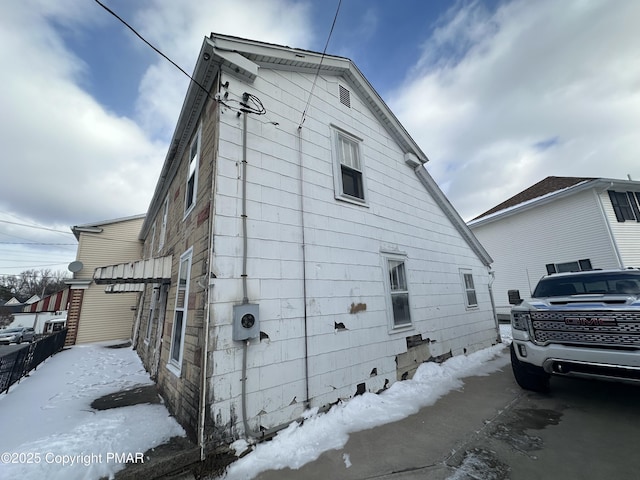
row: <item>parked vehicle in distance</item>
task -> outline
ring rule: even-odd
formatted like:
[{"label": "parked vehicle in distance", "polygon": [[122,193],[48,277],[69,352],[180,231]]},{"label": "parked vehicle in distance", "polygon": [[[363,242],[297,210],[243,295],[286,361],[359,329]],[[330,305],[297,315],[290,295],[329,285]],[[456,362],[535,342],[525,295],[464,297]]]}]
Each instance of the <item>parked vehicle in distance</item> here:
[{"label": "parked vehicle in distance", "polygon": [[549,389],[549,375],[577,376],[632,381],[640,381],[640,269],[619,269],[615,270],[599,270],[554,274],[543,277],[535,288],[531,300],[522,300],[517,290],[509,291],[509,300],[512,305],[511,318],[513,341],[511,347],[511,363],[515,379],[522,388],[535,391],[545,391]]},{"label": "parked vehicle in distance", "polygon": [[5,344],[7,345],[13,343],[19,344],[23,342],[33,342],[35,333],[33,327],[14,327],[12,328],[8,328],[0,331],[0,344]]}]

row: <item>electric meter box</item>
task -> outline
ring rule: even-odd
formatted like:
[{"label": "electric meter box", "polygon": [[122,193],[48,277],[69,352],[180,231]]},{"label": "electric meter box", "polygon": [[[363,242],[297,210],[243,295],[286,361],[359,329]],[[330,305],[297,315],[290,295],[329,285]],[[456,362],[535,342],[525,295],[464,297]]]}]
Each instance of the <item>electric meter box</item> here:
[{"label": "electric meter box", "polygon": [[248,304],[234,305],[233,310],[233,324],[232,339],[235,341],[241,341],[254,338],[258,338],[260,334],[259,317],[259,304]]}]

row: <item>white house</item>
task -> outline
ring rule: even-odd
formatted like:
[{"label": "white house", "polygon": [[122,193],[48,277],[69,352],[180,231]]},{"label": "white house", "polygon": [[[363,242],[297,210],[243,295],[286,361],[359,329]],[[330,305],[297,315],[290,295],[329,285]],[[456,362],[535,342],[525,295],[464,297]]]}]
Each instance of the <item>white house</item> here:
[{"label": "white house", "polygon": [[94,279],[99,284],[147,285],[135,348],[156,380],[170,410],[203,447],[231,441],[239,436],[261,436],[301,416],[307,407],[324,407],[365,392],[376,392],[413,373],[420,362],[469,353],[496,343],[498,335],[490,293],[490,258],[425,169],[428,159],[350,59],[222,35],[205,38],[150,207],[142,227],[143,257],[137,262],[96,268]]},{"label": "white house", "polygon": [[498,315],[507,315],[509,311],[507,290],[518,289],[522,295],[529,295],[541,276],[549,273],[595,269],[640,267],[640,181],[600,178],[556,177],[550,176],[468,222],[469,227],[494,259],[495,281],[493,287]]}]

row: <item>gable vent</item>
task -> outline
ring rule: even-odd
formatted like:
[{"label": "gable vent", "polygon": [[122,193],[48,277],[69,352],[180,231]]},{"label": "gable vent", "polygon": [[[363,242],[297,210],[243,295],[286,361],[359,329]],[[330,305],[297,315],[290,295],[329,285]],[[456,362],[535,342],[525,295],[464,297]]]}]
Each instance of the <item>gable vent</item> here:
[{"label": "gable vent", "polygon": [[350,94],[349,90],[348,90],[341,85],[339,87],[340,102],[344,105],[350,108]]}]

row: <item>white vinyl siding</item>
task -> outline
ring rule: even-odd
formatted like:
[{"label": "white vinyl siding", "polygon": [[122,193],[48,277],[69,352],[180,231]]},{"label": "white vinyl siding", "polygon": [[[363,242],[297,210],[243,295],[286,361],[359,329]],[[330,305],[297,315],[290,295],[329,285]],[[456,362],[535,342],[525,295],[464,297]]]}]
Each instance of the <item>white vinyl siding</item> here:
[{"label": "white vinyl siding", "polygon": [[[309,397],[314,406],[353,396],[356,384],[366,383],[366,391],[377,391],[398,377],[396,355],[407,352],[407,337],[430,338],[429,354],[435,356],[451,352],[456,355],[490,346],[497,336],[487,287],[488,271],[404,160],[406,153],[359,95],[352,90],[349,109],[339,101],[339,78],[322,76],[318,83],[318,93],[302,130],[301,156],[296,138],[260,122],[260,118],[248,116],[247,154],[248,298],[260,306],[260,330],[271,338],[248,349],[246,408],[252,428],[260,428],[253,420],[262,410],[260,425],[279,425],[301,414],[301,396],[305,396],[303,322],[305,307],[308,319]],[[238,405],[241,384],[237,353],[241,345],[231,339],[233,305],[242,302],[242,180],[238,174],[238,159],[242,158],[242,125],[233,115],[219,115],[220,126],[214,213],[215,249],[210,268],[216,277],[209,279],[215,301],[210,304],[216,345],[211,361],[216,365],[210,379],[218,393],[215,407],[224,424],[238,421],[228,416]],[[313,82],[313,74],[262,69],[251,89],[269,109],[269,116],[276,121],[289,118],[292,109],[284,100],[295,102],[296,93],[306,102],[305,88]],[[359,165],[363,172],[364,202],[339,195],[336,130],[347,134],[359,142]],[[398,289],[393,296],[408,295],[409,314],[399,320],[405,324],[394,329],[389,268],[386,253],[403,258],[407,291]],[[458,267],[470,268],[476,281],[479,308],[466,310],[462,297]],[[304,298],[302,251],[305,255],[306,303]],[[346,155],[350,166],[359,166],[353,156]],[[265,399],[276,399],[266,407]]]},{"label": "white vinyl siding", "polygon": [[[603,215],[596,193],[592,191],[584,191],[574,195],[559,199],[480,226],[471,226],[473,232],[494,259],[491,269],[495,271],[495,281],[492,288],[498,313],[508,314],[510,307],[508,300],[507,291],[511,289],[519,290],[523,298],[528,297],[540,278],[547,274],[546,265],[552,263],[564,263],[589,258],[594,268],[617,268],[619,265],[607,223]],[[613,214],[606,192],[606,203]]]}]

